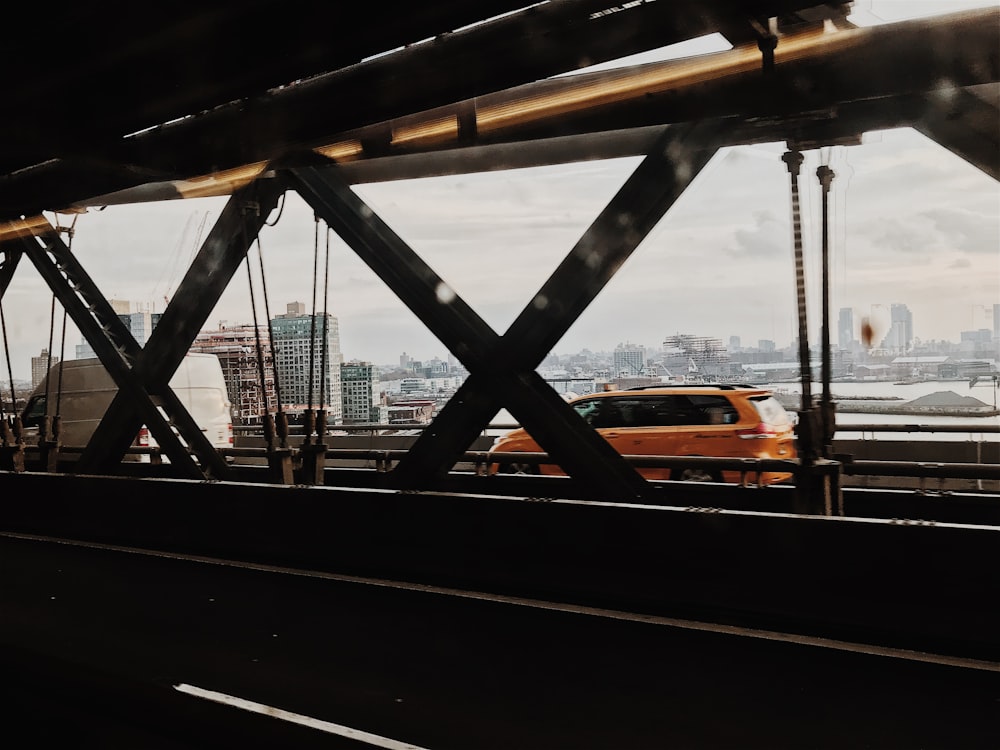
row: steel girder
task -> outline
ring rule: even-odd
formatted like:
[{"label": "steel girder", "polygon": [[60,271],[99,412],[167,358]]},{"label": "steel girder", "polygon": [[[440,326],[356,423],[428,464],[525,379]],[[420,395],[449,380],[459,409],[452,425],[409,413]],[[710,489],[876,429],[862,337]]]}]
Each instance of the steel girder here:
[{"label": "steel girder", "polygon": [[[753,38],[753,23],[815,7],[816,0],[686,0],[615,4],[600,0],[562,0],[531,5],[506,16],[459,29],[443,27],[428,39],[426,23],[419,19],[400,32],[398,18],[379,18],[374,22],[388,27],[383,38],[394,40],[389,46],[340,61],[341,67],[325,67],[297,76],[290,85],[277,84],[266,74],[257,74],[263,83],[256,92],[227,88],[224,82],[192,81],[191,92],[155,92],[142,110],[161,112],[166,124],[136,135],[125,135],[160,123],[136,122],[134,107],[123,109],[117,99],[98,91],[99,107],[113,108],[107,119],[120,131],[83,124],[85,136],[61,133],[61,141],[45,159],[40,148],[29,164],[0,183],[0,219],[67,207],[93,197],[159,180],[187,179],[215,171],[273,159],[302,144],[321,144],[323,136],[361,127],[502,90],[606,61],[718,31],[741,43]],[[164,110],[164,102],[202,92],[206,85],[228,94],[209,104],[198,96],[177,111]],[[286,68],[288,54],[274,62],[265,48],[244,62]],[[352,26],[344,26],[351,39],[338,44],[336,23],[327,47],[357,49]],[[367,56],[405,45],[400,36],[426,31],[394,53],[357,62]],[[330,66],[337,55],[324,48],[315,58]],[[44,132],[48,118],[31,116]],[[47,112],[53,97],[44,96],[40,106]],[[25,103],[21,109],[30,113],[36,109]],[[418,11],[424,17],[433,7]]]},{"label": "steel girder", "polygon": [[1,301],[12,279],[21,258],[22,254],[21,250],[11,245],[6,247],[0,246],[0,255],[2,255],[2,259],[0,259],[0,299]]},{"label": "steel girder", "polygon": [[[167,454],[183,473],[189,476],[200,476],[197,466],[157,407],[162,405],[169,415],[184,422],[185,408],[175,399],[169,399],[169,394],[148,390],[134,371],[134,363],[141,350],[138,344],[70,250],[62,241],[55,228],[48,224],[46,229],[38,228],[39,234],[21,237],[23,250],[90,344],[119,389],[118,399],[126,399],[132,403],[139,420],[130,434],[106,434],[100,439],[96,431],[81,458],[80,469],[85,470],[84,458],[88,452],[106,454],[116,451],[116,462],[120,460],[144,422]],[[164,397],[154,401],[153,395]],[[205,437],[195,430],[204,442]]]},{"label": "steel girder", "polygon": [[[348,141],[364,144],[366,149],[342,164],[342,177],[352,184],[646,154],[650,142],[666,124],[709,118],[730,120],[725,145],[787,140],[828,145],[846,141],[870,130],[912,126],[942,140],[944,145],[995,178],[1000,139],[996,100],[1000,85],[1000,64],[994,31],[1000,21],[999,10],[986,10],[939,19],[903,22],[880,27],[841,31],[784,57],[779,53],[774,69],[765,76],[758,63],[747,70],[746,50],[698,58],[698,76],[684,74],[692,59],[648,64],[531,83],[352,130],[336,132],[315,115],[299,126],[315,128],[301,143],[325,144]],[[80,202],[84,205],[182,197],[169,180]],[[461,122],[455,138],[392,142],[391,132],[451,118]],[[482,128],[477,119],[483,110],[519,112],[505,127]],[[555,111],[548,104],[575,101],[575,105]],[[635,89],[630,97],[615,89],[620,84]],[[152,149],[159,132],[144,135]],[[777,53],[794,41],[779,39]],[[589,101],[587,90],[606,99]]]},{"label": "steel girder", "polygon": [[534,370],[714,154],[716,144],[713,125],[673,127],[663,136],[505,334],[501,338],[339,179],[334,168],[291,169],[292,183],[305,199],[471,372],[468,379],[394,470],[394,484],[401,487],[418,486],[447,472],[500,408],[506,406],[570,476],[601,488],[612,498],[641,497],[646,482],[603,440],[577,417],[569,407]]},{"label": "steel girder", "polygon": [[[285,188],[276,181],[263,178],[237,193],[228,202],[142,350],[136,352],[133,368],[138,378],[150,391],[169,397],[173,395],[168,383],[241,263]],[[80,462],[82,471],[102,471],[120,460],[127,445],[122,444],[141,427],[144,416],[127,393],[120,392],[110,406]],[[216,478],[226,477],[229,468],[186,411],[181,409],[178,413],[185,419],[178,427],[201,461],[202,472]]]},{"label": "steel girder", "polygon": [[945,145],[995,178],[1000,131],[996,100],[1000,85],[1000,65],[995,30],[1000,22],[1000,9],[934,21],[914,21],[882,27],[844,31],[811,40],[779,40],[777,51],[792,47],[769,74],[748,64],[748,52],[736,50],[705,57],[639,65],[622,69],[547,80],[461,102],[393,122],[386,132],[466,114],[461,143],[454,139],[416,145],[380,143],[374,128],[331,136],[332,141],[350,137],[379,147],[377,158],[362,157],[344,164],[345,177],[353,182],[406,178],[461,171],[466,153],[476,157],[476,169],[495,169],[490,160],[505,168],[634,155],[642,145],[644,129],[708,118],[730,120],[724,145],[785,140],[832,144],[870,130],[909,126],[943,137]]}]

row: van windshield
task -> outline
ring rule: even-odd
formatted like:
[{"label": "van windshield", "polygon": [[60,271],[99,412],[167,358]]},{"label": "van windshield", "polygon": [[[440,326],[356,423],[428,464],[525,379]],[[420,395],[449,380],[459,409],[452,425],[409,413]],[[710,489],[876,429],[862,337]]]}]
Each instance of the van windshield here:
[{"label": "van windshield", "polygon": [[22,423],[23,427],[39,427],[43,424],[46,410],[46,395],[40,395],[34,397],[29,400],[22,414]]}]

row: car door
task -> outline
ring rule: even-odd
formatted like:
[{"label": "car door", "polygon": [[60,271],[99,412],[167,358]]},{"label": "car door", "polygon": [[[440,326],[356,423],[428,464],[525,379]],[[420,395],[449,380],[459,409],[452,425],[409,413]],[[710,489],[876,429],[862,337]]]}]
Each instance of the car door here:
[{"label": "car door", "polygon": [[[675,396],[666,395],[637,395],[605,399],[607,426],[598,430],[618,452],[624,455],[672,455]],[[664,479],[669,477],[669,469],[647,468],[639,467],[638,472],[647,479]]]},{"label": "car door", "polygon": [[675,433],[675,448],[679,455],[692,455],[722,457],[732,457],[740,455],[741,446],[735,436],[735,425],[739,419],[739,413],[729,399],[722,395],[702,394],[685,394],[678,397],[678,427]]}]

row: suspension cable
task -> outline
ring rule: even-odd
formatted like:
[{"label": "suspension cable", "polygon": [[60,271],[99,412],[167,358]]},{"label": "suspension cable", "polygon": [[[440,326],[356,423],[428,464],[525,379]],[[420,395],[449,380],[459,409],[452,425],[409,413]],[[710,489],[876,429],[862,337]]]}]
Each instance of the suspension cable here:
[{"label": "suspension cable", "polygon": [[799,150],[790,150],[781,157],[787,166],[790,175],[791,191],[791,208],[792,212],[796,291],[798,314],[798,344],[802,385],[801,404],[803,410],[812,407],[811,384],[811,370],[808,334],[804,267],[798,179],[803,156]]},{"label": "suspension cable", "polygon": [[[54,416],[59,416],[61,412],[61,398],[63,390],[63,377],[65,357],[65,349],[66,327],[68,316],[68,312],[64,306],[62,324],[60,348],[60,355],[58,365],[58,373],[56,395],[56,408]],[[79,214],[75,214],[68,228],[63,228],[67,234],[67,252],[71,254],[73,241],[75,234],[75,225],[78,218]],[[46,404],[48,401],[48,394],[46,397]]]},{"label": "suspension cable", "polygon": [[823,362],[822,367],[823,389],[820,399],[820,417],[823,428],[823,447],[825,452],[830,452],[834,433],[833,398],[830,392],[830,383],[833,373],[833,366],[830,355],[830,186],[835,175],[829,164],[823,163],[816,170],[816,176],[822,189],[823,257],[823,321],[822,330]]},{"label": "suspension cable", "polygon": [[[53,347],[55,316],[56,294],[52,294],[50,308],[50,324],[46,362],[45,389],[46,416],[48,416],[49,408],[49,402],[51,387],[51,380],[49,376],[52,366]],[[55,416],[54,412],[51,416]]]},{"label": "suspension cable", "polygon": [[[265,309],[265,316],[267,321],[269,340],[271,342],[272,360],[272,369],[275,386],[276,409],[277,413],[282,411],[278,368],[274,361],[275,351],[273,325],[272,318],[269,307],[269,299],[264,268],[262,247],[259,232],[257,238],[258,255],[263,298]],[[264,392],[265,410],[266,410],[266,389]],[[262,389],[265,385],[262,381]],[[264,371],[262,363],[262,372]]]},{"label": "suspension cable", "polygon": [[308,409],[312,412],[313,400],[314,372],[315,337],[316,319],[316,306],[319,245],[318,237],[319,231],[319,218],[318,214],[314,214],[314,256],[312,310],[310,329],[309,364],[308,377]]},{"label": "suspension cable", "polygon": [[246,258],[246,264],[248,281],[248,285],[255,337],[255,348],[263,400],[265,414],[267,412],[266,391],[266,381],[263,357],[263,350],[257,314],[255,296],[253,286],[251,264],[249,254]]},{"label": "suspension cable", "polygon": [[[2,329],[3,341],[12,400],[11,405],[12,413],[16,414],[16,393],[13,376],[5,317],[3,312],[2,297],[0,297],[0,329]],[[4,417],[3,399],[0,395],[0,417]]]},{"label": "suspension cable", "polygon": [[329,264],[330,252],[330,229],[327,225],[325,252],[325,270],[324,275],[322,352],[321,359],[322,372],[320,384],[320,410],[324,410],[324,400],[329,382],[329,373],[332,365],[328,361],[329,354],[328,347],[329,327],[328,304]]}]

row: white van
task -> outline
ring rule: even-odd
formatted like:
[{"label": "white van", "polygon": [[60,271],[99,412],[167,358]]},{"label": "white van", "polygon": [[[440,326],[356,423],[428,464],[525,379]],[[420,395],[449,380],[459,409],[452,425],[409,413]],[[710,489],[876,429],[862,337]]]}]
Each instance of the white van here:
[{"label": "white van", "polygon": [[[34,444],[45,416],[55,416],[57,408],[61,418],[60,441],[63,446],[83,447],[87,444],[117,393],[118,387],[98,358],[65,361],[53,366],[45,379],[34,389],[22,413],[25,441]],[[207,353],[188,353],[169,382],[170,387],[215,448],[230,448],[234,445],[231,406],[221,365],[216,355]],[[136,438],[136,445],[156,445],[144,426]]]}]

